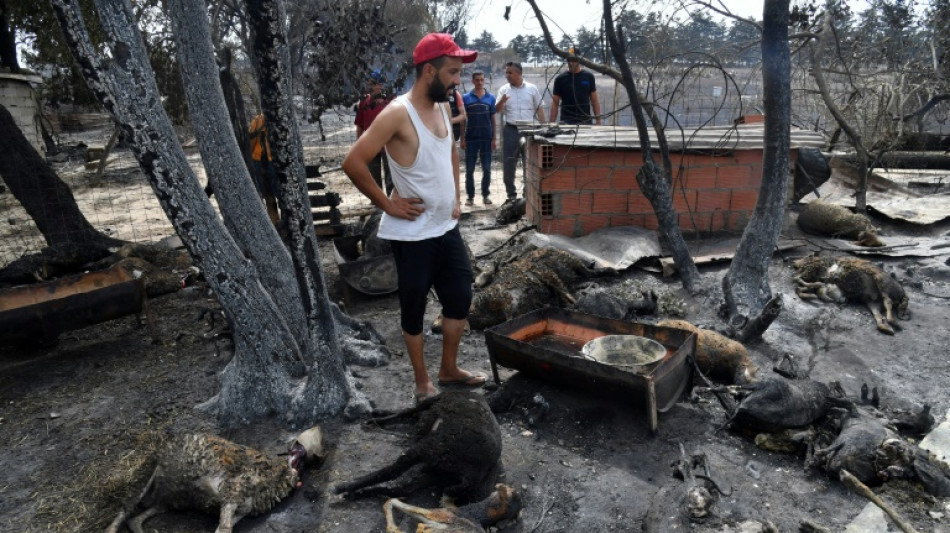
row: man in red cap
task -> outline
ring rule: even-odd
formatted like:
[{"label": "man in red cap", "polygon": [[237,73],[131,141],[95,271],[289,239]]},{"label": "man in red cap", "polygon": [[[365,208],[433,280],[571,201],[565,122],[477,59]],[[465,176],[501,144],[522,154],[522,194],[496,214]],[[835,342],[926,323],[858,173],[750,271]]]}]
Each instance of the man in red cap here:
[{"label": "man in red cap", "polygon": [[[461,49],[448,34],[426,34],[413,51],[416,79],[409,92],[399,96],[384,109],[352,147],[343,162],[343,169],[358,189],[383,211],[377,236],[390,240],[397,267],[402,329],[415,379],[415,399],[419,401],[438,392],[426,369],[423,352],[423,325],[428,291],[434,287],[442,304],[443,326],[443,347],[438,379],[440,385],[482,386],[487,380],[486,374],[464,371],[457,366],[458,349],[471,305],[473,276],[469,256],[457,226],[460,213],[459,160],[452,133],[447,94],[460,84],[461,65],[475,61],[477,53]],[[390,165],[394,189],[388,197],[372,178],[367,164],[384,148]]]}]

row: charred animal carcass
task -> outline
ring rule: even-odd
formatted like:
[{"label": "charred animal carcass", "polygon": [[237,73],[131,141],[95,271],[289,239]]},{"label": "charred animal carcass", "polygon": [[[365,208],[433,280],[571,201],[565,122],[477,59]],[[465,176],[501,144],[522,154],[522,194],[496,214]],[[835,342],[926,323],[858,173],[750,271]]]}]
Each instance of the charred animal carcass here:
[{"label": "charred animal carcass", "polygon": [[805,232],[818,235],[834,237],[842,237],[855,240],[855,244],[870,247],[879,247],[885,245],[878,236],[877,231],[866,215],[854,213],[842,206],[825,202],[820,200],[816,200],[807,204],[801,209],[797,221],[798,226]]},{"label": "charred animal carcass", "polygon": [[142,533],[142,524],[151,517],[172,510],[195,510],[220,516],[216,533],[230,532],[238,521],[245,516],[264,513],[285,497],[298,485],[299,470],[305,458],[322,456],[322,434],[318,426],[301,433],[292,445],[288,459],[270,457],[259,451],[210,434],[187,434],[171,437],[160,453],[157,465],[138,501],[131,503],[133,508],[144,501],[150,506],[139,515],[129,519],[129,509],[122,511],[105,532],[116,533],[124,523],[135,533]]},{"label": "charred animal carcass", "polygon": [[420,522],[418,531],[442,531],[458,533],[484,533],[486,529],[503,521],[517,518],[522,508],[522,500],[519,492],[510,486],[500,483],[495,485],[495,490],[484,500],[459,507],[447,507],[428,509],[411,505],[394,498],[387,500],[384,505],[388,533],[403,533],[396,524],[394,516],[394,509],[411,516]]},{"label": "charred animal carcass", "polygon": [[550,248],[543,248],[532,251],[521,258],[501,267],[494,278],[494,282],[475,295],[469,315],[469,323],[473,329],[484,329],[537,309],[552,305],[562,306],[575,303],[569,287],[583,277],[594,273],[585,262],[568,252]]},{"label": "charred animal carcass", "polygon": [[[810,256],[795,261],[793,265],[796,270],[795,280],[798,286],[798,295],[804,299],[813,298],[819,294],[814,291],[832,285],[846,301],[864,304],[872,313],[878,330],[888,334],[894,334],[894,328],[899,326],[895,318],[909,319],[909,299],[905,291],[897,280],[869,261],[851,257],[820,257]],[[883,306],[884,314],[880,313]]]},{"label": "charred animal carcass", "polygon": [[695,356],[697,365],[702,372],[719,381],[739,385],[751,383],[754,379],[758,369],[751,361],[747,350],[742,343],[728,338],[714,331],[697,327],[691,323],[684,320],[664,320],[657,323],[658,326],[670,327],[694,332],[697,336],[697,343]]},{"label": "charred animal carcass", "polygon": [[756,432],[777,432],[787,429],[805,427],[824,417],[830,408],[836,404],[835,399],[841,396],[836,389],[825,384],[807,378],[799,379],[790,379],[783,377],[774,377],[738,387],[741,398],[730,419],[732,426],[743,431]]},{"label": "charred animal carcass", "polygon": [[849,402],[844,408],[840,431],[830,445],[815,450],[809,461],[810,466],[817,465],[835,477],[840,476],[842,470],[847,470],[863,483],[873,485],[892,479],[904,479],[921,484],[928,493],[938,497],[950,497],[950,468],[927,451],[901,437],[894,429],[889,421],[874,411],[861,408]]},{"label": "charred animal carcass", "polygon": [[[466,503],[480,499],[490,491],[499,465],[502,445],[500,428],[486,401],[480,394],[468,391],[447,391],[420,402],[417,406],[393,415],[372,420],[375,424],[417,418],[415,442],[390,465],[333,487],[332,491],[337,494],[345,493],[359,497],[377,495],[402,497],[436,486],[441,488],[445,497],[459,503]],[[421,466],[421,475],[391,486],[375,486],[381,483],[394,480],[415,466]]]}]

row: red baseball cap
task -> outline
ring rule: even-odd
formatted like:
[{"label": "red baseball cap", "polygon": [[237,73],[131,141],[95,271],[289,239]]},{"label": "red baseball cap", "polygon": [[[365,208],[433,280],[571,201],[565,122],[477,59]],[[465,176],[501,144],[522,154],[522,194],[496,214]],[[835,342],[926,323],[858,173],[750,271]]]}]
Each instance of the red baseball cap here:
[{"label": "red baseball cap", "polygon": [[463,50],[455,43],[451,35],[443,33],[430,33],[423,37],[414,49],[413,56],[414,65],[419,65],[443,56],[457,57],[462,59],[463,63],[469,63],[474,62],[477,56],[477,52],[470,50]]}]

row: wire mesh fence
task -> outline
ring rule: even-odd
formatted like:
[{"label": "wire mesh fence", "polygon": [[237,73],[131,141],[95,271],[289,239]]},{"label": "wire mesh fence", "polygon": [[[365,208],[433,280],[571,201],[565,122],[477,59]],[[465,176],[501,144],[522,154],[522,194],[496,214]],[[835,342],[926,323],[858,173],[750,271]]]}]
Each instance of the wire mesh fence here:
[{"label": "wire mesh fence", "polygon": [[[115,238],[136,242],[154,241],[175,233],[129,150],[121,149],[112,153],[101,177],[97,177],[98,163],[85,161],[85,147],[104,146],[114,130],[111,120],[104,114],[71,114],[49,115],[49,121],[63,152],[49,159],[55,171],[70,188],[82,212],[95,228]],[[736,68],[726,73],[715,69],[690,65],[675,65],[665,69],[641,73],[638,78],[639,90],[653,106],[664,127],[686,130],[714,126],[731,126],[739,116],[761,114],[763,95],[760,70],[755,67]],[[299,124],[306,165],[319,168],[319,180],[327,186],[320,193],[331,192],[340,196],[339,210],[344,222],[368,212],[373,207],[340,170],[342,160],[356,139],[353,106],[341,106],[325,112],[320,122]],[[36,225],[6,187],[0,190],[0,269],[22,255],[40,251],[46,244]],[[792,118],[794,126],[828,132],[833,124],[806,71],[794,70],[792,77]],[[596,82],[604,125],[626,127],[635,125],[625,89],[610,77],[597,75]],[[545,117],[550,106],[552,82],[564,67],[525,67],[525,79],[539,87],[544,97]],[[864,105],[851,104],[863,127],[872,128],[875,117],[880,116],[885,97],[871,93]],[[492,163],[491,196],[497,204],[505,199],[502,177],[499,141]],[[494,94],[506,82],[503,72],[487,72],[485,89]],[[203,185],[206,179],[197,148],[185,149],[190,162]],[[464,93],[471,89],[470,72],[464,72],[459,90]],[[466,169],[460,156],[463,190]],[[481,177],[481,169],[475,169],[476,189]],[[517,180],[519,189],[524,170],[519,167]],[[183,130],[179,136],[186,141],[190,134]]]}]

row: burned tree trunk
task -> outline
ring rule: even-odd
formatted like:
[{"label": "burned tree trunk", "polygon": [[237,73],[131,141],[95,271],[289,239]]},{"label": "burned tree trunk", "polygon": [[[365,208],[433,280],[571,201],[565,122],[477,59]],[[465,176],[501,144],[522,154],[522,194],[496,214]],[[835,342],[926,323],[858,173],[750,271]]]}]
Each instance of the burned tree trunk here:
[{"label": "burned tree trunk", "polygon": [[[734,324],[744,326],[745,318],[758,316],[772,298],[768,275],[768,266],[781,232],[784,215],[789,172],[790,127],[791,121],[790,58],[788,40],[789,0],[766,0],[764,6],[762,47],[765,123],[762,180],[754,213],[742,236],[729,270],[723,280],[723,292],[728,315]],[[773,320],[779,313],[773,309],[770,313]],[[754,320],[758,328],[762,328],[761,321]]]},{"label": "burned tree trunk", "polygon": [[221,377],[221,392],[203,406],[228,426],[275,414],[289,424],[303,425],[340,412],[349,397],[340,348],[315,345],[311,340],[327,334],[312,331],[321,325],[310,321],[293,261],[267,217],[230,129],[210,40],[205,4],[199,0],[180,0],[168,3],[178,46],[190,111],[208,174],[213,177],[224,222],[220,221],[188,163],[164,110],[141,38],[134,25],[131,4],[126,0],[96,0],[97,11],[107,36],[108,62],[94,49],[77,5],[69,0],[54,0],[54,6],[69,44],[91,89],[122,125],[137,158],[166,214],[222,305],[234,329],[235,354]]},{"label": "burned tree trunk", "polygon": [[11,73],[19,73],[20,69],[17,57],[16,42],[15,38],[16,34],[15,29],[11,27],[9,9],[7,5],[7,0],[0,0],[0,68],[8,68]]},{"label": "burned tree trunk", "polygon": [[79,208],[68,185],[62,181],[26,138],[7,109],[0,104],[0,138],[4,139],[0,152],[0,175],[12,193],[31,217],[50,246],[68,243],[87,244],[106,247],[122,243],[97,231],[87,220]]}]

